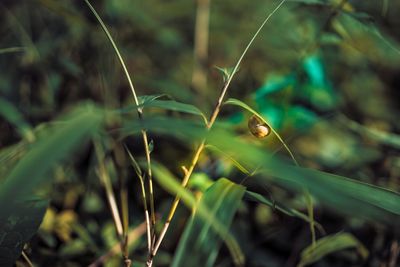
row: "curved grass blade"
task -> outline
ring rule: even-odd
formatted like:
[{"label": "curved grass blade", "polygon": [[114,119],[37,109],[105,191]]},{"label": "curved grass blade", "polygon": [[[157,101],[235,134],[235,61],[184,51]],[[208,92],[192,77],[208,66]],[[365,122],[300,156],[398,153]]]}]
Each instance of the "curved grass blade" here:
[{"label": "curved grass blade", "polygon": [[[111,35],[103,21],[89,1],[85,0],[86,3],[91,11],[99,22],[101,27],[105,33],[113,48],[116,54],[123,69],[134,99],[136,106],[139,106],[139,100],[137,95],[132,81],[129,72],[117,46],[114,41]],[[152,229],[153,234],[154,232],[154,227],[156,222],[155,213],[155,209],[154,198],[152,177],[151,168],[151,161],[149,144],[146,130],[142,128],[141,130],[146,157],[147,163],[147,175],[149,187],[150,205],[151,215]],[[139,107],[137,109],[138,116],[141,121],[142,118],[142,111]]]},{"label": "curved grass blade", "polygon": [[[204,192],[195,208],[195,211],[190,220],[187,224],[181,238],[171,266],[175,267],[188,266],[202,266],[209,267],[214,266],[215,261],[224,236],[220,237],[212,230],[211,222],[204,219],[196,210],[197,207],[204,205],[214,217],[228,229],[232,222],[233,217],[240,204],[245,190],[244,187],[234,183],[224,178],[217,181]],[[239,258],[235,261],[239,264],[243,264],[243,256],[238,254]]]},{"label": "curved grass blade", "polygon": [[[365,219],[382,222],[388,225],[400,225],[400,194],[390,190],[345,177],[311,169],[291,165],[269,153],[265,148],[260,148],[253,144],[242,141],[236,137],[233,130],[218,124],[214,126],[212,131],[205,131],[201,124],[188,120],[162,117],[152,118],[148,117],[144,121],[144,127],[155,132],[176,137],[190,144],[205,137],[207,138],[207,142],[230,154],[235,155],[237,161],[246,166],[263,167],[258,171],[260,179],[258,181],[262,186],[274,183],[292,191],[304,192],[304,187],[323,204],[340,213],[347,215],[361,217]],[[140,131],[140,123],[129,122],[123,130],[130,133]]]},{"label": "curved grass blade", "polygon": [[[287,215],[291,217],[296,217],[308,223],[310,223],[311,222],[309,216],[295,209],[286,207],[284,205],[276,203],[270,200],[266,197],[260,194],[247,190],[246,191],[244,197],[244,199],[251,201],[253,201],[264,204],[283,213],[283,214]],[[325,232],[322,226],[318,223],[314,221],[315,224],[321,233],[325,233]]]},{"label": "curved grass blade", "polygon": [[103,116],[101,110],[91,105],[86,105],[85,107],[77,108],[66,117],[64,121],[49,129],[46,135],[33,144],[28,152],[24,155],[10,172],[0,187],[0,207],[8,206],[10,201],[18,200],[21,197],[28,196],[43,182],[52,178],[47,173],[59,162],[70,154],[74,149],[78,147],[95,133],[96,133],[102,122]]},{"label": "curved grass blade", "polygon": [[[235,243],[233,237],[229,234],[229,230],[224,222],[220,221],[219,214],[217,214],[207,205],[200,203],[198,203],[194,195],[188,190],[182,187],[181,185],[166,168],[158,164],[153,164],[153,169],[155,177],[161,186],[174,195],[179,195],[183,202],[186,206],[192,209],[195,208],[196,216],[207,222],[206,224],[209,229],[210,227],[217,236],[223,240],[227,240],[226,242],[231,244]],[[224,178],[225,184],[229,183],[232,188],[232,192],[235,192],[231,197],[237,201],[242,198],[244,191],[244,187],[239,185],[234,184],[225,179]],[[233,255],[233,258],[240,261],[243,257],[238,251],[238,247],[230,251]],[[235,245],[232,247],[236,247]]]},{"label": "curved grass blade", "polygon": [[150,99],[148,98],[143,100],[139,106],[132,106],[122,109],[122,112],[125,113],[129,112],[134,109],[154,108],[160,108],[166,110],[175,111],[189,114],[201,116],[205,123],[206,125],[207,123],[207,119],[203,112],[195,106],[190,104],[183,103],[172,100],[168,100]]},{"label": "curved grass blade", "polygon": [[276,130],[256,111],[249,106],[243,102],[237,99],[231,98],[230,98],[223,104],[226,104],[238,106],[243,108],[248,111],[257,116],[266,124],[270,127],[272,131],[276,136],[285,148],[296,165],[299,165],[293,154],[287,145],[283,140]]},{"label": "curved grass blade", "polygon": [[332,253],[342,250],[352,248],[356,248],[359,253],[363,259],[367,258],[369,253],[367,249],[363,245],[363,244],[352,235],[347,233],[340,233],[333,235],[327,236],[318,240],[315,247],[311,246],[304,249],[301,254],[301,258],[300,262],[296,267],[302,267],[307,266],[318,261],[325,256]]},{"label": "curved grass blade", "polygon": [[234,158],[230,155],[224,151],[220,149],[216,146],[210,144],[205,146],[205,148],[207,148],[214,152],[218,153],[218,154],[222,155],[230,160],[235,167],[243,173],[247,175],[251,175],[252,172],[251,172]]},{"label": "curved grass blade", "polygon": [[101,27],[105,33],[113,48],[122,67],[124,72],[133,96],[135,103],[138,107],[139,101],[132,81],[129,73],[125,63],[116,44],[113,39],[110,33],[105,24],[97,12],[88,0],[85,0],[85,1],[89,8],[96,18],[100,24]]},{"label": "curved grass blade", "polygon": [[1,54],[14,53],[19,52],[23,52],[25,51],[25,47],[9,47],[7,48],[0,48],[0,56]]}]

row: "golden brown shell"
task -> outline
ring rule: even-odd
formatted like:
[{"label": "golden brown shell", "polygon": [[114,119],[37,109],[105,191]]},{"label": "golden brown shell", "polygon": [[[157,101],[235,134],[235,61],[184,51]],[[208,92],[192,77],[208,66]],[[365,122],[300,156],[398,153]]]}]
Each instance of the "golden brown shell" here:
[{"label": "golden brown shell", "polygon": [[253,115],[249,118],[248,123],[248,127],[250,131],[255,137],[259,138],[263,138],[267,136],[271,133],[271,128],[265,123],[257,116],[255,115]]}]

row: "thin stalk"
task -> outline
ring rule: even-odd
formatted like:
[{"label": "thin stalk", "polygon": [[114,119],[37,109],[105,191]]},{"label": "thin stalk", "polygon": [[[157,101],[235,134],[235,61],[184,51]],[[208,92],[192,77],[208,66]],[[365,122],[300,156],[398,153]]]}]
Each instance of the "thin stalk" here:
[{"label": "thin stalk", "polygon": [[[137,107],[137,113],[140,120],[142,120],[143,112],[139,107],[139,101],[131,78],[129,72],[123,59],[118,48],[113,39],[105,24],[94,8],[88,0],[84,0],[100,24],[101,28],[105,33],[114,50],[119,61],[123,69],[134,99],[134,101]],[[146,130],[141,130],[145,150],[147,162],[147,174],[148,182],[149,186],[150,208],[152,223],[150,227],[151,235],[155,235],[154,227],[155,223],[155,216],[154,199],[151,166],[150,150],[149,148],[148,139]],[[152,243],[148,246],[152,247]]]},{"label": "thin stalk", "polygon": [[121,210],[122,216],[123,234],[123,238],[121,244],[121,248],[123,255],[124,261],[127,267],[131,265],[131,261],[129,259],[128,245],[129,241],[128,239],[129,217],[128,196],[128,192],[126,188],[123,184],[121,184],[120,195]]},{"label": "thin stalk", "polygon": [[124,232],[120,214],[117,206],[117,202],[113,191],[111,181],[104,164],[103,159],[103,155],[102,150],[99,144],[95,142],[95,150],[97,155],[98,161],[99,166],[96,172],[100,179],[100,180],[104,187],[106,192],[106,196],[112,215],[117,234],[120,240],[123,241],[123,232]]},{"label": "thin stalk", "polygon": [[[266,18],[253,36],[241,55],[235,66],[229,76],[223,87],[217,102],[208,122],[206,126],[209,131],[215,122],[217,117],[219,113],[225,96],[229,87],[229,86],[243,59],[250,47],[262,29],[271,17],[282,5],[286,0],[282,0],[277,6]],[[175,213],[177,207],[180,201],[180,198],[177,194],[170,209],[169,214],[165,223],[158,239],[147,262],[148,267],[152,266],[153,257],[155,256],[167,231],[171,221]],[[205,146],[205,138],[197,148],[192,160],[191,164],[188,169],[182,181],[181,185],[185,188],[194,169]]]},{"label": "thin stalk", "polygon": [[147,166],[147,175],[149,184],[149,195],[150,205],[151,225],[151,246],[153,246],[153,240],[155,237],[155,222],[156,224],[155,214],[154,195],[153,190],[152,175],[151,166],[150,149],[148,144],[148,140],[146,132],[143,129],[142,132],[143,141],[146,145],[145,146],[145,150]]},{"label": "thin stalk", "polygon": [[312,242],[312,247],[315,248],[316,244],[315,222],[314,219],[314,208],[311,195],[309,191],[307,190],[306,189],[305,194],[306,202],[308,215],[309,225],[311,234]]},{"label": "thin stalk", "polygon": [[131,153],[126,146],[125,148],[132,162],[132,164],[139,179],[141,187],[141,193],[144,210],[145,217],[147,229],[148,250],[149,254],[151,253],[152,237],[151,231],[150,226],[151,228],[149,213],[147,203],[147,199],[145,187],[144,179],[139,166]]},{"label": "thin stalk", "polygon": [[22,256],[27,263],[29,267],[34,267],[33,263],[32,263],[27,254],[23,251],[22,252]]},{"label": "thin stalk", "polygon": [[25,51],[25,47],[10,47],[6,48],[0,48],[0,54],[13,53],[17,52],[21,52]]}]

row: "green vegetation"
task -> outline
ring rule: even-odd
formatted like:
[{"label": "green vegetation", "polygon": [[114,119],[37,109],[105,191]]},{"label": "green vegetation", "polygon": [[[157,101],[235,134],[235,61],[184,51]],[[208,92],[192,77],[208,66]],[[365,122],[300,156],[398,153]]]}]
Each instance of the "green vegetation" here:
[{"label": "green vegetation", "polygon": [[398,97],[400,54],[400,19],[395,12],[400,6],[397,1],[296,0],[252,1],[184,1],[84,0],[74,1],[35,0],[31,1],[6,1],[0,5],[0,70],[0,266],[319,266],[377,266],[394,267],[399,264],[400,188],[400,131]]}]

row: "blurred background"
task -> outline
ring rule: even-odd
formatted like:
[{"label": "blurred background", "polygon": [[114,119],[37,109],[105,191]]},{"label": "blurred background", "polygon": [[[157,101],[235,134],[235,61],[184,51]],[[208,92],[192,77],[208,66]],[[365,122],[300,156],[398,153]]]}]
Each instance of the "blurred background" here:
[{"label": "blurred background", "polygon": [[[378,1],[301,0],[286,2],[270,20],[248,52],[230,88],[228,95],[239,99],[258,110],[285,139],[302,166],[323,170],[400,191],[400,90],[400,30],[400,1],[388,0]],[[94,16],[83,1],[32,0],[28,1],[2,0],[0,4],[0,148],[9,147],[23,138],[29,140],[33,128],[64,113],[81,101],[93,101],[108,108],[120,108],[133,103],[130,89],[113,50]],[[259,25],[276,6],[279,1],[209,0],[186,1],[91,0],[93,5],[105,22],[121,51],[139,95],[164,94],[175,100],[195,105],[206,114],[210,115],[223,83],[219,68],[232,68]],[[46,185],[52,200],[40,229],[27,249],[33,261],[42,266],[84,266],[93,262],[117,242],[111,217],[104,199],[104,192],[90,168],[89,146],[64,166],[56,169],[54,184]],[[262,204],[248,203],[238,211],[232,230],[248,256],[246,266],[296,266],[299,254],[310,241],[307,223],[281,214]],[[316,206],[315,217],[328,234],[346,230],[355,235],[371,253],[364,262],[356,254],[345,251],[318,262],[314,266],[379,266],[396,267],[389,264],[398,250],[398,229],[389,229],[377,224],[339,215]],[[175,162],[182,162],[194,149],[162,136],[151,136],[157,141],[153,158],[177,168]],[[182,206],[156,260],[156,266],[168,266],[189,212]],[[210,156],[202,158],[195,175],[210,180],[229,175],[236,177],[228,161]],[[140,195],[131,194],[130,198],[132,213],[132,227],[136,227],[138,237],[132,247],[132,259],[145,259],[146,245],[140,225],[143,219]],[[237,125],[238,136],[252,139],[247,130],[248,115],[231,107],[223,108],[220,119]],[[301,196],[290,194],[278,188],[267,188],[277,201],[283,201],[300,210],[307,211]],[[115,175],[134,176],[125,155],[116,154]],[[172,198],[161,187],[155,187],[159,213],[166,210]],[[259,141],[267,149],[285,154],[275,137]],[[222,247],[217,266],[231,266],[227,249]],[[143,153],[133,138],[127,141],[135,152]],[[119,258],[110,256],[109,266],[118,266]],[[139,188],[136,179],[131,180],[132,187]]]}]

